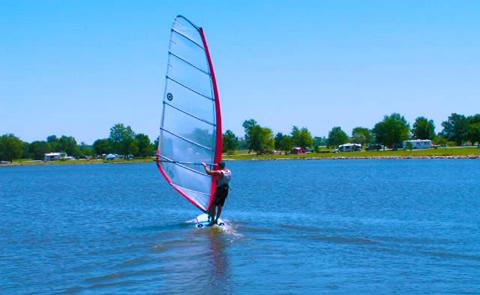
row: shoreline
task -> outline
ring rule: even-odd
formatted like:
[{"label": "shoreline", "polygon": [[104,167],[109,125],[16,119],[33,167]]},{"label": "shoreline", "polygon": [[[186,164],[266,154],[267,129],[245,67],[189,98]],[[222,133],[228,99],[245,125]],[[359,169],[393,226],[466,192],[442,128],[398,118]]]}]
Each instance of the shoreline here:
[{"label": "shoreline", "polygon": [[230,161],[234,161],[243,160],[247,161],[270,160],[381,160],[388,159],[397,160],[420,159],[480,159],[480,155],[453,155],[449,156],[349,156],[327,157],[300,157],[270,158],[244,158],[246,159],[225,158],[222,160]]},{"label": "shoreline", "polygon": [[[318,154],[304,154],[300,156],[296,155],[271,155],[267,156],[247,155],[226,155],[222,158],[227,161],[266,161],[289,160],[388,160],[386,159],[395,160],[424,159],[426,160],[437,159],[480,159],[480,154],[460,155],[344,155],[338,156],[332,155],[322,156],[318,156]],[[25,161],[2,164],[0,164],[0,167],[25,166],[48,165],[86,165],[91,164],[95,165],[102,164],[123,164],[144,163],[155,162],[155,157],[150,158],[129,160],[116,160],[112,161],[98,160],[80,160],[58,161],[51,161],[47,162],[43,161]]]},{"label": "shoreline", "polygon": [[0,167],[24,166],[30,166],[53,165],[88,165],[111,164],[125,164],[142,163],[155,162],[155,158],[153,157],[151,158],[140,159],[126,160],[119,160],[107,161],[102,159],[98,160],[78,160],[46,161],[36,160],[16,162],[3,164],[0,164]]}]

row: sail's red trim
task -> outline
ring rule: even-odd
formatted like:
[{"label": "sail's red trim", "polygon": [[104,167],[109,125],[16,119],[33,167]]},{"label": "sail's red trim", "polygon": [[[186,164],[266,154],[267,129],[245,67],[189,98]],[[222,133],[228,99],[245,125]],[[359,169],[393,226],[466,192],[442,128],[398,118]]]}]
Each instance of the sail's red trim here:
[{"label": "sail's red trim", "polygon": [[[221,113],[220,106],[220,102],[216,79],[212,62],[208,46],[204,32],[203,28],[199,28],[199,30],[205,50],[208,62],[211,75],[214,94],[215,98],[216,120],[216,145],[214,159],[214,165],[218,164],[222,159],[222,149],[223,141]],[[211,207],[216,190],[216,178],[212,176],[212,182],[211,193],[207,210],[208,211]]]},{"label": "sail's red trim", "polygon": [[204,212],[207,212],[206,208],[203,208],[200,204],[195,201],[184,192],[178,188],[175,184],[173,184],[170,178],[167,174],[163,168],[160,163],[160,151],[158,148],[157,153],[157,161],[156,159],[157,166],[159,170],[164,177],[171,186],[179,193],[183,196],[194,205]]}]

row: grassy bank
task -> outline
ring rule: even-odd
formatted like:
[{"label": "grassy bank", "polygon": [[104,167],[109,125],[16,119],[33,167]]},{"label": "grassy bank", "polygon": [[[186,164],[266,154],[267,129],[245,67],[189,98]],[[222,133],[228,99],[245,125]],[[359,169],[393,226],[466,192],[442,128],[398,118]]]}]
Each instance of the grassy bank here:
[{"label": "grassy bank", "polygon": [[[373,151],[345,152],[336,153],[325,151],[319,153],[276,155],[258,155],[244,151],[238,151],[235,155],[226,154],[222,155],[225,160],[265,160],[288,159],[360,159],[401,158],[480,158],[480,149],[475,147],[452,147],[450,148],[444,148],[421,150]],[[134,163],[153,162],[156,157],[143,158],[127,160],[122,159],[112,160],[93,159],[91,160],[82,159],[78,160],[56,161],[51,161],[47,162],[35,160],[22,159],[13,161],[13,163],[4,164],[0,164],[0,166],[13,166],[36,165],[53,165],[76,164],[119,164]]]},{"label": "grassy bank", "polygon": [[128,160],[122,159],[110,160],[96,159],[86,160],[88,159],[68,160],[49,161],[47,162],[39,160],[35,160],[25,159],[15,160],[11,163],[5,164],[0,164],[0,166],[15,166],[38,165],[61,165],[70,164],[68,165],[75,164],[113,164],[132,163],[153,162],[155,159],[155,157],[150,157],[146,158],[141,158]]},{"label": "grassy bank", "polygon": [[480,149],[473,147],[454,147],[450,148],[444,148],[419,150],[375,151],[343,152],[334,153],[332,152],[310,153],[306,154],[268,155],[257,155],[253,153],[249,154],[245,152],[231,155],[224,155],[224,159],[241,160],[256,160],[279,159],[322,159],[355,158],[432,158],[439,157],[437,158],[446,157],[459,158],[480,157]]}]

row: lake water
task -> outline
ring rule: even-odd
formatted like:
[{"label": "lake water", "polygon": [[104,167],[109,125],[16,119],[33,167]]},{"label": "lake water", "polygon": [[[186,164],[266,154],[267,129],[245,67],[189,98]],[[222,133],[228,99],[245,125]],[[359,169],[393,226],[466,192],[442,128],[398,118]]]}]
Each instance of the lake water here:
[{"label": "lake water", "polygon": [[226,162],[234,175],[231,191],[223,213],[228,225],[223,229],[196,229],[186,221],[201,213],[170,188],[152,163],[142,164],[71,165],[17,167],[0,167],[0,294],[49,293],[133,293],[226,294],[377,293],[413,294],[418,293],[480,293],[480,160],[305,160],[301,161],[244,161]]}]

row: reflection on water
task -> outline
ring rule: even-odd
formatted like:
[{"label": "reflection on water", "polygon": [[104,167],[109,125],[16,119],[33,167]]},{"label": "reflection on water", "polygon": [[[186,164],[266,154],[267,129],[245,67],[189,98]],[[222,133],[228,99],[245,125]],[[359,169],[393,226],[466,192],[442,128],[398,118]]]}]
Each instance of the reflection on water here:
[{"label": "reflection on water", "polygon": [[[130,291],[141,292],[154,289],[171,294],[185,294],[185,289],[190,293],[208,292],[210,294],[231,294],[233,290],[229,260],[227,253],[229,247],[234,242],[235,236],[221,228],[205,228],[199,229],[190,224],[166,226],[148,226],[135,230],[145,234],[149,239],[143,240],[144,244],[133,245],[117,250],[115,256],[123,258],[99,269],[90,269],[86,266],[77,270],[89,274],[81,283],[67,289],[67,292],[111,290],[128,287]],[[152,239],[159,241],[145,252],[145,248]]]},{"label": "reflection on water", "polygon": [[197,228],[190,224],[183,232],[176,232],[175,237],[169,237],[170,233],[161,233],[159,238],[164,240],[152,249],[157,258],[157,263],[166,266],[166,271],[163,275],[162,280],[164,280],[163,288],[166,292],[171,293],[179,292],[179,290],[188,290],[193,293],[207,292],[211,294],[227,294],[232,293],[231,276],[231,271],[227,252],[234,239],[232,234],[220,228]]},{"label": "reflection on water", "polygon": [[232,292],[231,282],[230,277],[231,273],[229,265],[228,256],[226,255],[227,247],[229,243],[228,238],[226,233],[215,228],[207,229],[205,234],[208,239],[206,245],[208,248],[207,262],[206,275],[208,284],[202,290],[208,290],[207,293],[220,294],[227,294]]}]

